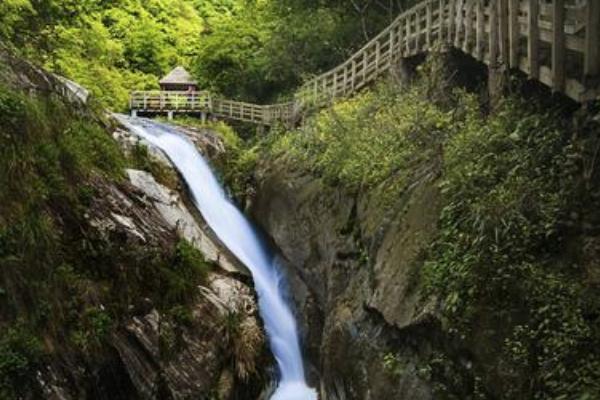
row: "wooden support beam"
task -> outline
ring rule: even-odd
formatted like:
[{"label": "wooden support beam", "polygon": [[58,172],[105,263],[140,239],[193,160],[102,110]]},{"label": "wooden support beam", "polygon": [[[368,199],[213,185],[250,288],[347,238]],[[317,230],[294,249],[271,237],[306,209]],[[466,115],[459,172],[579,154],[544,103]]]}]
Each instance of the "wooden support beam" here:
[{"label": "wooden support beam", "polygon": [[509,15],[509,25],[510,37],[509,50],[510,54],[509,59],[509,64],[510,68],[519,68],[519,39],[521,34],[520,32],[519,13],[521,10],[520,4],[521,0],[510,0],[508,11]]},{"label": "wooden support beam", "polygon": [[426,44],[428,49],[431,49],[432,45],[432,3],[428,1],[426,8]]},{"label": "wooden support beam", "polygon": [[440,42],[440,43],[444,43],[445,37],[444,33],[446,24],[445,13],[445,0],[439,0],[439,6],[438,4],[439,12],[438,18],[439,24],[439,29],[438,38]]},{"label": "wooden support beam", "polygon": [[417,54],[421,52],[421,46],[420,41],[421,33],[420,18],[419,11],[418,11],[414,13],[415,21],[415,46],[414,51],[415,49],[415,54]]},{"label": "wooden support beam", "polygon": [[566,14],[564,0],[553,0],[553,33],[552,56],[553,86],[553,90],[564,92],[566,80],[565,72],[566,68],[566,53],[565,32],[564,27]]},{"label": "wooden support beam", "polygon": [[394,32],[395,28],[393,26],[390,30],[389,35],[389,56],[390,62],[391,64],[394,60],[395,56],[395,49],[394,36],[395,36]]},{"label": "wooden support beam", "polygon": [[463,20],[462,16],[463,8],[463,4],[464,0],[458,0],[455,4],[454,23],[455,27],[453,40],[454,42],[454,47],[459,48],[460,46],[460,42],[459,40],[460,34],[463,28]]},{"label": "wooden support beam", "polygon": [[538,79],[540,74],[539,51],[539,40],[540,36],[539,29],[539,0],[529,0],[528,21],[528,49],[529,71],[529,76],[533,79]]},{"label": "wooden support beam", "polygon": [[485,37],[485,23],[484,4],[484,0],[476,0],[476,22],[477,26],[476,31],[476,58],[480,61],[484,59]]},{"label": "wooden support beam", "polygon": [[508,0],[497,0],[498,8],[499,36],[499,45],[500,61],[502,64],[509,65],[509,13]]},{"label": "wooden support beam", "polygon": [[474,0],[467,0],[465,15],[465,31],[463,43],[462,47],[464,52],[470,53],[471,45],[471,39],[473,28],[473,12]]},{"label": "wooden support beam", "polygon": [[410,58],[411,53],[411,49],[410,45],[411,37],[410,14],[406,16],[406,56]]},{"label": "wooden support beam", "polygon": [[497,0],[495,1],[491,1],[489,7],[490,20],[489,49],[489,63],[490,67],[496,67],[498,60],[498,49],[499,39],[498,6]]},{"label": "wooden support beam", "polygon": [[448,14],[448,42],[452,43],[451,42],[454,37],[455,33],[455,29],[456,7],[456,0],[450,0]]},{"label": "wooden support beam", "polygon": [[332,94],[332,98],[334,98],[337,96],[338,84],[338,72],[337,70],[333,72],[333,85]]},{"label": "wooden support beam", "polygon": [[596,0],[587,0],[586,29],[584,63],[584,73],[586,77],[595,77],[600,75],[600,1]]},{"label": "wooden support beam", "polygon": [[398,24],[398,34],[397,43],[396,45],[398,49],[397,52],[397,59],[399,59],[403,58],[404,48],[404,37],[403,33],[404,29],[404,21],[400,20]]},{"label": "wooden support beam", "polygon": [[346,95],[346,94],[348,91],[349,84],[348,83],[348,70],[347,66],[344,66],[343,69],[343,86],[342,95]]},{"label": "wooden support beam", "polygon": [[519,64],[519,51],[520,29],[519,17],[520,9],[520,0],[510,0],[510,5],[509,10],[510,18],[510,58],[509,62],[510,68],[518,68]]}]

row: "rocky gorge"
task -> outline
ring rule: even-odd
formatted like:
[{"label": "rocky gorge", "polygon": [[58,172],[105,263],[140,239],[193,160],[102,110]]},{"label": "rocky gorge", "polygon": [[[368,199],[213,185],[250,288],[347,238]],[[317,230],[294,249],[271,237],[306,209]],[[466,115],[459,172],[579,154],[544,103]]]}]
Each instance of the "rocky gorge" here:
[{"label": "rocky gorge", "polygon": [[[321,389],[326,399],[377,399],[394,392],[394,398],[434,399],[429,383],[419,377],[418,370],[423,367],[439,335],[439,324],[433,300],[420,296],[419,275],[424,253],[436,233],[437,217],[440,211],[439,192],[435,184],[438,177],[433,169],[415,177],[392,210],[385,209],[374,195],[353,193],[340,187],[335,187],[281,159],[274,163],[263,163],[257,171],[258,188],[250,212],[277,245],[286,261],[290,285],[302,323],[309,358],[322,374]],[[402,380],[384,368],[386,354],[402,353],[403,371]]]},{"label": "rocky gorge", "polygon": [[[510,100],[491,112],[477,96],[448,85],[425,68],[425,83],[375,88],[314,117],[317,125],[290,132],[274,129],[264,137],[240,139],[233,148],[227,137],[209,128],[171,127],[191,139],[235,191],[231,177],[244,181],[246,192],[237,198],[281,258],[306,357],[308,380],[323,400],[378,399],[562,399],[577,387],[577,400],[597,398],[598,331],[599,178],[595,166],[597,122],[590,111],[574,113],[572,104],[559,104],[553,115],[529,110],[522,101]],[[35,399],[263,399],[269,394],[275,362],[268,348],[251,277],[246,270],[220,242],[194,207],[185,184],[165,155],[88,102],[80,88],[19,59],[0,52],[3,150],[2,209],[0,216],[0,330],[0,397]],[[35,198],[31,217],[21,203],[28,196]],[[436,65],[448,75],[452,66]],[[21,185],[33,188],[32,192],[19,192]]]}]

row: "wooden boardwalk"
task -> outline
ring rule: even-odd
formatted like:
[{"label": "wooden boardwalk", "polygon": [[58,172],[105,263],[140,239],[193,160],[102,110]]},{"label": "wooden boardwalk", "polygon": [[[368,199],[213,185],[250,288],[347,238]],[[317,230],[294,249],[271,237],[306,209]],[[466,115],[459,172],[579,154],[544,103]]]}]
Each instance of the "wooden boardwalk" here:
[{"label": "wooden boardwalk", "polygon": [[343,63],[335,68],[304,83],[296,93],[292,102],[272,105],[258,105],[214,98],[209,93],[157,92],[136,92],[132,94],[131,109],[146,112],[199,112],[264,125],[287,123],[296,119],[304,112],[327,106],[335,99],[350,96],[389,71],[398,60],[427,52],[436,44],[457,49],[492,67],[505,66],[519,71],[578,102],[586,102],[600,98],[600,0],[425,0],[398,16],[394,22]]}]

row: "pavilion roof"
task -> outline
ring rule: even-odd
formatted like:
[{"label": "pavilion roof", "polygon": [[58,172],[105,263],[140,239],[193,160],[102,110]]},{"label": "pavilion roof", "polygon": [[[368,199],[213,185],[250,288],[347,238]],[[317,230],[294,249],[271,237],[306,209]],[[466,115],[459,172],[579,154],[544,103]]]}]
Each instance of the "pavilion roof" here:
[{"label": "pavilion roof", "polygon": [[197,85],[197,82],[191,75],[184,67],[178,66],[160,80],[159,84],[182,84]]}]

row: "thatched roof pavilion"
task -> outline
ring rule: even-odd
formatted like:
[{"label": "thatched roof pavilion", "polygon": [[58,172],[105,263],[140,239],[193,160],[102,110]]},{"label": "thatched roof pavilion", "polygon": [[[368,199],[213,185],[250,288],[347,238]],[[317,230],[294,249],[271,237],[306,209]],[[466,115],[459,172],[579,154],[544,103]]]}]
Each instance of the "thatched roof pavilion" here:
[{"label": "thatched roof pavilion", "polygon": [[166,91],[177,91],[198,90],[198,83],[184,67],[178,66],[158,82],[160,83],[161,90]]}]

